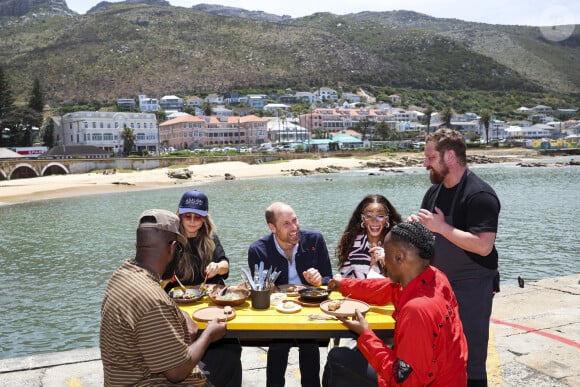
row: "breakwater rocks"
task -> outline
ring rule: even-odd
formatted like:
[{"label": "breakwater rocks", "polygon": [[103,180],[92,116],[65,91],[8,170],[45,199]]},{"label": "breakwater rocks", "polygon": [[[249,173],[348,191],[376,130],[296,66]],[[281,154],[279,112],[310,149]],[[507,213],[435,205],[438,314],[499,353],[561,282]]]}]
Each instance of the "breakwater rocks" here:
[{"label": "breakwater rocks", "polygon": [[303,169],[304,168],[297,169],[281,170],[281,172],[287,175],[296,176],[306,176],[316,174],[322,174],[337,173],[341,171],[348,170],[349,168],[338,166],[330,165],[326,167],[318,167],[313,170]]},{"label": "breakwater rocks", "polygon": [[576,161],[572,159],[568,162],[545,163],[543,162],[521,162],[516,164],[517,166],[524,167],[546,167],[550,166],[555,167],[553,166],[559,167],[576,166],[580,166],[580,161]]}]

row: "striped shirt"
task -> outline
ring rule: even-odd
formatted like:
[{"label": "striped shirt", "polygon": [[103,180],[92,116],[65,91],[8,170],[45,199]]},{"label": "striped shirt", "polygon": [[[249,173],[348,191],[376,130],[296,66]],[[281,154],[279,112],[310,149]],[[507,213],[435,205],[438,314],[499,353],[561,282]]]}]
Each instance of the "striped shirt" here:
[{"label": "striped shirt", "polygon": [[369,270],[373,270],[377,273],[379,273],[377,269],[373,266],[373,268],[370,267],[371,261],[371,256],[369,251],[370,245],[367,238],[367,233],[357,235],[347,259],[338,270],[343,277],[358,278],[363,279],[368,277]]},{"label": "striped shirt", "polygon": [[[177,306],[161,288],[158,274],[138,265],[133,259],[122,264],[113,274],[106,289],[101,311],[100,345],[101,355],[104,371],[104,386],[166,386],[171,384],[162,373],[187,361],[188,349],[190,342],[185,319]],[[209,385],[197,367],[191,375],[178,385],[202,386]]]}]

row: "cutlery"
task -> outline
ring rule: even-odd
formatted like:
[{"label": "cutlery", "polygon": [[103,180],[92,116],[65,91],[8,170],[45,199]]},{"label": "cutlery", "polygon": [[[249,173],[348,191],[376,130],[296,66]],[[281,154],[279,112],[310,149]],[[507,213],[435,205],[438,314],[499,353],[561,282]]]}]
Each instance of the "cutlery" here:
[{"label": "cutlery", "polygon": [[255,283],[249,270],[250,269],[244,268],[243,267],[242,271],[253,290],[256,290],[256,283]]},{"label": "cutlery", "polygon": [[264,268],[264,264],[263,261],[260,261],[259,268],[258,285],[259,289],[257,290],[262,290],[262,288],[264,280],[263,272]]},{"label": "cutlery", "polygon": [[173,277],[176,281],[180,287],[183,291],[185,293],[187,292],[187,288],[183,285],[175,273],[174,273]]},{"label": "cutlery", "polygon": [[210,272],[206,271],[205,277],[203,282],[202,283],[199,288],[201,292],[202,292],[206,293],[207,291],[206,287],[205,287],[207,279],[208,279],[209,273]]}]

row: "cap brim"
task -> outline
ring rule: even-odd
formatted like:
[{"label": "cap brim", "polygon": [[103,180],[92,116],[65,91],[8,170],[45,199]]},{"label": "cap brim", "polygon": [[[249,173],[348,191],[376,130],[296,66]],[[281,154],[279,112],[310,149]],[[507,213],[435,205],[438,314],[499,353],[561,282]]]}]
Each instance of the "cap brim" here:
[{"label": "cap brim", "polygon": [[203,217],[206,217],[208,212],[208,211],[199,210],[195,209],[187,208],[179,208],[178,212],[179,214],[180,215],[190,213],[194,213]]}]

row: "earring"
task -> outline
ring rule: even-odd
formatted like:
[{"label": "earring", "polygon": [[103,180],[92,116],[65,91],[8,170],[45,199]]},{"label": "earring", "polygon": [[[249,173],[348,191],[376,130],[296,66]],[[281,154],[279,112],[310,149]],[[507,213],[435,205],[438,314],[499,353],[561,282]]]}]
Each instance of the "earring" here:
[{"label": "earring", "polygon": [[361,229],[365,229],[364,219],[363,221],[362,219],[361,224]]},{"label": "earring", "polygon": [[385,224],[385,228],[388,229],[389,229],[390,225],[390,223],[388,219],[388,216]]}]

